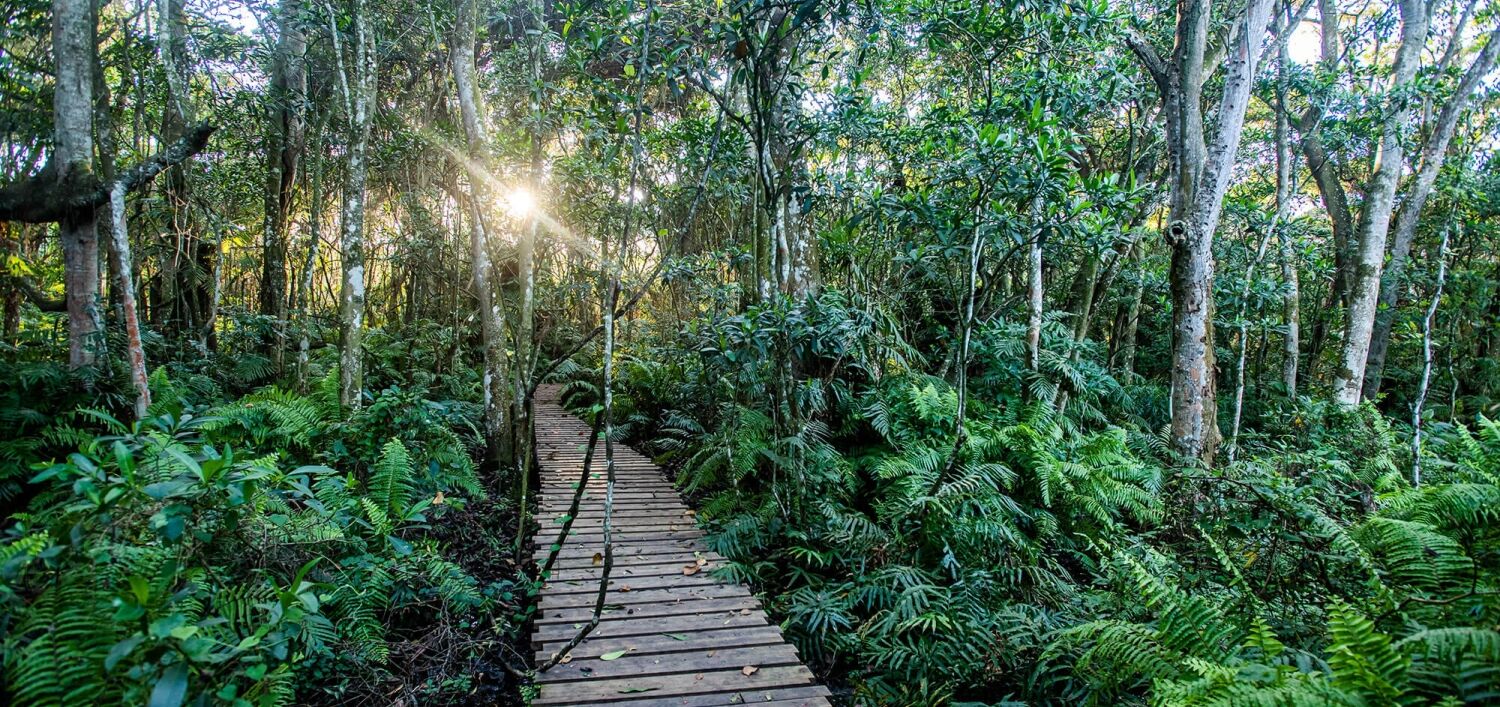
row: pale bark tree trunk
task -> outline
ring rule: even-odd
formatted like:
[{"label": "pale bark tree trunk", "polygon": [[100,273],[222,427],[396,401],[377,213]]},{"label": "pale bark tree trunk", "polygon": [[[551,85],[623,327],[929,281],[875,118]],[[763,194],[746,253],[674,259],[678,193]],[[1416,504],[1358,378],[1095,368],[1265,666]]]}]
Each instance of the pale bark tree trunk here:
[{"label": "pale bark tree trunk", "polygon": [[1421,153],[1421,166],[1399,214],[1387,264],[1382,278],[1376,317],[1367,360],[1362,394],[1365,399],[1373,399],[1379,392],[1397,306],[1400,298],[1401,283],[1420,219],[1422,210],[1431,194],[1444,162],[1459,119],[1473,94],[1495,67],[1500,54],[1500,31],[1494,31],[1489,36],[1486,44],[1464,75],[1454,93],[1440,110],[1435,123]]},{"label": "pale bark tree trunk", "polygon": [[132,383],[136,391],[135,416],[137,421],[146,419],[151,402],[147,368],[143,348],[135,295],[125,202],[126,188],[123,183],[117,182],[111,186],[110,195],[113,246],[112,254],[116,261],[114,268],[117,274],[122,317],[127,337],[127,355]]},{"label": "pale bark tree trunk", "polygon": [[1210,21],[1208,2],[1185,0],[1180,8],[1172,64],[1165,64],[1142,36],[1132,33],[1128,41],[1156,82],[1164,103],[1172,177],[1169,221],[1166,237],[1173,250],[1171,274],[1173,313],[1172,394],[1172,435],[1175,449],[1184,459],[1212,466],[1219,442],[1212,327],[1214,264],[1212,245],[1244,123],[1261,44],[1270,15],[1271,0],[1250,0],[1245,10],[1244,30],[1236,35],[1233,50],[1228,54],[1216,134],[1211,147],[1205,148],[1201,93],[1206,74],[1204,55]]},{"label": "pale bark tree trunk", "polygon": [[966,412],[968,397],[968,374],[973,328],[976,317],[976,305],[979,275],[983,256],[984,242],[982,236],[983,215],[985,211],[982,198],[975,210],[975,222],[971,242],[965,306],[956,367],[957,397],[956,428],[954,453],[950,460],[950,465],[956,461],[960,450],[966,438]]},{"label": "pale bark tree trunk", "polygon": [[[352,83],[341,59],[339,69],[349,122],[348,164],[341,218],[341,256],[343,273],[340,298],[341,303],[340,402],[344,408],[357,409],[362,405],[363,376],[362,349],[366,293],[364,238],[365,194],[368,174],[367,153],[377,85],[374,39],[365,0],[355,0],[352,8],[355,37]],[[335,56],[342,57],[337,25],[330,6],[329,13]]]},{"label": "pale bark tree trunk", "polygon": [[309,181],[309,229],[307,250],[296,295],[296,314],[298,321],[299,339],[296,366],[296,372],[298,391],[306,392],[308,379],[311,322],[308,313],[322,238],[323,192],[323,149],[320,128],[315,139],[316,148],[311,157],[311,173]]},{"label": "pale bark tree trunk", "polygon": [[[53,160],[60,185],[84,183],[91,179],[94,146],[92,124],[93,96],[92,56],[95,38],[91,0],[53,0],[53,49],[56,67],[56,85],[54,93],[55,144]],[[99,258],[95,210],[77,209],[65,215],[58,223],[64,259],[69,335],[69,366],[76,369],[94,366],[104,349],[104,329],[100,311]]]},{"label": "pale bark tree trunk", "polygon": [[1249,324],[1249,295],[1252,288],[1256,272],[1264,259],[1270,242],[1280,225],[1281,213],[1279,208],[1266,231],[1261,237],[1255,256],[1245,273],[1245,281],[1241,287],[1240,296],[1241,301],[1238,316],[1238,353],[1236,363],[1232,419],[1228,447],[1228,459],[1232,464],[1237,455],[1242,418],[1249,342],[1248,338]]},{"label": "pale bark tree trunk", "polygon": [[[1300,342],[1300,300],[1298,267],[1290,229],[1286,224],[1292,189],[1292,155],[1290,149],[1290,119],[1286,102],[1288,84],[1289,54],[1283,43],[1278,52],[1274,139],[1275,143],[1277,186],[1275,198],[1280,229],[1278,234],[1280,262],[1284,284],[1283,301],[1283,322],[1284,326],[1282,380],[1289,399],[1296,400]],[[1296,29],[1288,23],[1282,31],[1290,33]]]},{"label": "pale bark tree trunk", "polygon": [[270,74],[266,134],[266,170],[264,194],[262,273],[260,287],[260,312],[275,321],[276,339],[273,357],[280,369],[285,347],[287,311],[287,229],[300,157],[303,151],[305,86],[304,56],[307,44],[300,17],[302,6],[300,0],[281,0],[277,15],[277,38]]},{"label": "pale bark tree trunk", "polygon": [[[1145,291],[1144,278],[1136,276],[1128,301],[1120,307],[1117,316],[1117,321],[1111,343],[1112,353],[1110,360],[1111,369],[1133,374],[1136,348],[1136,340],[1141,306]],[[1133,251],[1129,262],[1138,264],[1142,258],[1140,246]]]},{"label": "pale bark tree trunk", "polygon": [[1029,212],[1035,232],[1028,245],[1027,271],[1028,275],[1028,294],[1027,363],[1030,370],[1036,373],[1040,368],[1040,336],[1043,318],[1044,301],[1043,264],[1043,240],[1045,236],[1045,228],[1041,222],[1043,210],[1043,200],[1040,188],[1033,197]]},{"label": "pale bark tree trunk", "polygon": [[1380,143],[1375,158],[1374,173],[1361,210],[1359,225],[1358,259],[1351,293],[1339,367],[1334,380],[1334,399],[1339,405],[1350,407],[1359,404],[1378,300],[1386,243],[1395,196],[1404,161],[1402,139],[1412,112],[1409,102],[1399,95],[1415,77],[1428,33],[1428,20],[1425,4],[1420,0],[1401,0],[1399,4],[1403,18],[1400,44],[1396,58],[1385,119],[1382,123]]},{"label": "pale bark tree trunk", "polygon": [[1412,442],[1413,468],[1412,480],[1414,486],[1420,486],[1422,470],[1423,420],[1423,411],[1428,393],[1433,365],[1432,332],[1435,316],[1441,300],[1446,279],[1447,253],[1451,225],[1444,228],[1441,242],[1438,253],[1438,268],[1436,284],[1432,299],[1427,309],[1422,325],[1423,367],[1417,394],[1412,407],[1413,438]]},{"label": "pale bark tree trunk", "polygon": [[[492,269],[486,227],[481,205],[486,203],[488,191],[483,177],[471,174],[469,178],[470,190],[470,245],[473,264],[473,277],[478,303],[483,354],[482,392],[484,416],[484,431],[490,459],[503,467],[507,466],[505,423],[507,410],[511,404],[507,391],[507,369],[504,316],[492,282]],[[458,9],[454,46],[449,54],[470,158],[486,170],[488,166],[488,148],[482,99],[475,82],[475,52],[478,0],[463,0]]]}]

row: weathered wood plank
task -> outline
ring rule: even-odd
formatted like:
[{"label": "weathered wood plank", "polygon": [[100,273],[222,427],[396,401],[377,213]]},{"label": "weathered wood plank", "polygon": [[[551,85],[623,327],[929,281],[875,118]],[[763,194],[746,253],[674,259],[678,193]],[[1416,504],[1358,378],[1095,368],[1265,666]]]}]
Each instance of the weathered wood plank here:
[{"label": "weathered wood plank", "polygon": [[646,676],[604,679],[544,686],[533,705],[603,704],[644,696],[663,697],[727,693],[811,685],[813,680],[811,672],[802,665],[762,668],[747,676],[740,669],[707,671],[659,676]]}]

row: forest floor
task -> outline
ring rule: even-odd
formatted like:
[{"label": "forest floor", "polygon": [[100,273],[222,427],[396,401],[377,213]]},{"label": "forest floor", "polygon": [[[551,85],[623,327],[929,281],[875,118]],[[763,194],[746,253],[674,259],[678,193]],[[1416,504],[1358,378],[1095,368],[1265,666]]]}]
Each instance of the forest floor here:
[{"label": "forest floor", "polygon": [[511,499],[512,493],[495,474],[482,474],[488,497],[472,501],[431,528],[433,536],[459,565],[482,586],[505,585],[516,586],[516,604],[501,600],[488,620],[472,621],[457,615],[445,615],[442,621],[428,626],[410,625],[403,641],[393,642],[390,661],[391,679],[373,688],[381,693],[369,695],[369,704],[412,705],[497,705],[508,707],[526,705],[521,689],[523,682],[511,671],[529,668],[527,638],[518,631],[527,606],[533,603],[522,590],[530,576],[515,560],[518,515]]}]

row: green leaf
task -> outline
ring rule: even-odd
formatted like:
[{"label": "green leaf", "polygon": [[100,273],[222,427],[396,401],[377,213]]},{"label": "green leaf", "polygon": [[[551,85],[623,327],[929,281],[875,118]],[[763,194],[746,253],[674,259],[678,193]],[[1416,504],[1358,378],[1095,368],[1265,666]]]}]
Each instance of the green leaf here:
[{"label": "green leaf", "polygon": [[184,703],[188,688],[188,665],[184,663],[176,663],[165,670],[162,676],[156,683],[150,695],[148,707],[177,707]]},{"label": "green leaf", "polygon": [[600,659],[606,661],[611,661],[616,660],[626,655],[632,648],[627,648],[621,650],[605,653],[600,656]]},{"label": "green leaf", "polygon": [[112,671],[117,664],[122,660],[127,657],[145,640],[145,636],[137,635],[121,641],[112,647],[105,659],[104,664],[106,672]]},{"label": "green leaf", "polygon": [[688,636],[684,634],[665,633],[661,635],[663,635],[674,640],[680,641],[684,641],[688,640]]},{"label": "green leaf", "polygon": [[618,690],[618,693],[624,694],[648,692],[656,690],[661,688],[655,687],[632,687]]}]

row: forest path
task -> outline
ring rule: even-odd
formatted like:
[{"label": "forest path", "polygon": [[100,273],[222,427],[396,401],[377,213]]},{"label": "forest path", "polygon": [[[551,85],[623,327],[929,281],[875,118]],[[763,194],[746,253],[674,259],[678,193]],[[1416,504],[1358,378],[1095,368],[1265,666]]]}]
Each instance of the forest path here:
[{"label": "forest path", "polygon": [[[609,705],[613,707],[704,707],[742,704],[827,706],[829,691],[817,683],[777,626],[770,624],[757,599],[743,586],[714,578],[712,571],[726,561],[704,545],[694,517],[659,467],[642,455],[622,445],[615,448],[616,484],[613,516],[614,562],[601,623],[571,654],[571,661],[556,665],[536,678],[541,690],[533,705]],[[594,558],[603,551],[602,521],[606,486],[602,448],[596,454],[578,517],[542,592],[532,638],[537,663],[547,662],[591,618],[602,567]],[[541,483],[535,551],[537,563],[545,561],[580,480],[590,427],[560,406],[558,386],[540,386],[535,399],[536,441]]]}]

